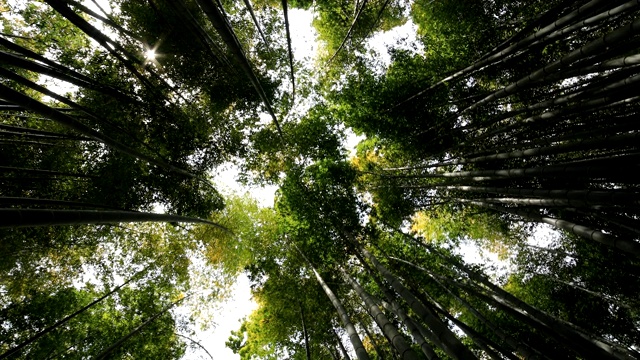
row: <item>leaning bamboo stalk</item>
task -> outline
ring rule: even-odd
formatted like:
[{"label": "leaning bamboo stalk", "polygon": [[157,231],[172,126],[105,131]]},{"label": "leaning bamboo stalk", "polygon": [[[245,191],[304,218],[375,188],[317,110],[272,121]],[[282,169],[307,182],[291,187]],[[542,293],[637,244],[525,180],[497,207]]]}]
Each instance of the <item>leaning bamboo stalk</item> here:
[{"label": "leaning bamboo stalk", "polygon": [[202,28],[191,11],[186,6],[182,1],[171,1],[166,3],[173,8],[178,16],[189,30],[198,37],[199,41],[205,46],[212,57],[219,60],[227,66],[230,71],[235,72],[235,69],[225,55],[222,49],[211,37],[209,33]]},{"label": "leaning bamboo stalk", "polygon": [[[487,298],[492,300],[517,314],[528,321],[532,326],[541,326],[548,331],[555,333],[571,342],[574,349],[588,357],[596,355],[600,358],[616,358],[629,359],[636,358],[637,353],[621,347],[598,337],[589,334],[572,323],[557,318],[526,303],[493,283],[482,274],[472,269],[460,261],[452,257],[446,256],[430,245],[420,241],[411,236],[400,231],[405,237],[440,257],[447,262],[468,274],[470,278],[476,282],[476,286],[483,285],[489,290],[489,295],[483,295]],[[463,289],[472,291],[479,295],[480,291],[469,285],[463,285]]]},{"label": "leaning bamboo stalk", "polygon": [[555,72],[578,60],[598,53],[608,46],[615,44],[631,37],[640,31],[640,19],[638,19],[627,25],[612,31],[598,39],[582,46],[550,64],[532,72],[528,75],[504,87],[472,105],[465,108],[458,112],[459,115],[472,110],[486,103],[512,94],[534,82],[544,79],[547,75]]},{"label": "leaning bamboo stalk", "polygon": [[345,328],[359,360],[370,360],[369,356],[353,324],[350,319],[348,314],[341,302],[312,264],[306,256],[298,247],[294,245],[295,248],[298,252],[305,260],[312,271],[318,282],[336,310]]},{"label": "leaning bamboo stalk", "polygon": [[576,141],[556,144],[548,146],[531,148],[519,150],[469,158],[462,158],[426,166],[421,168],[433,167],[437,167],[466,164],[509,159],[548,155],[553,155],[589,149],[599,149],[618,148],[625,145],[635,145],[640,138],[640,132],[636,132],[617,135],[607,136],[600,138],[587,138]]},{"label": "leaning bamboo stalk", "polygon": [[86,137],[55,132],[17,126],[8,125],[0,124],[0,132],[3,133],[18,135],[22,137],[36,138],[43,139],[53,139],[57,138],[61,139],[76,140],[86,141],[91,139]]},{"label": "leaning bamboo stalk", "polygon": [[130,211],[90,210],[39,209],[28,209],[0,208],[0,228],[34,227],[45,226],[76,225],[99,224],[108,224],[138,222],[171,222],[200,223],[214,226],[228,232],[229,230],[219,224],[206,220],[197,218],[175,215],[150,213]]},{"label": "leaning bamboo stalk", "polygon": [[292,104],[296,103],[295,102],[295,97],[296,91],[294,71],[292,44],[290,32],[288,12],[288,7],[287,0],[282,0],[281,2],[282,4],[284,20],[285,29],[287,42],[289,63],[290,70],[290,74],[292,85]]},{"label": "leaning bamboo stalk", "polygon": [[590,13],[593,9],[609,2],[608,0],[593,0],[578,9],[566,15],[547,26],[537,31],[533,34],[525,38],[493,55],[485,56],[483,60],[477,62],[435,83],[428,88],[423,90],[399,103],[395,107],[414,99],[432,90],[441,85],[452,81],[482,69],[490,65],[493,60],[501,60],[521,49],[525,48],[535,41],[540,39],[557,29],[565,25]]},{"label": "leaning bamboo stalk", "polygon": [[[596,139],[607,136],[614,136],[620,134],[629,133],[637,131],[636,115],[626,115],[621,117],[617,116],[603,116],[596,121],[588,119],[579,120],[577,117],[572,123],[573,132],[562,132],[558,134],[549,134],[537,136],[536,138],[524,140],[518,139],[516,143],[510,143],[502,146],[498,145],[493,146],[490,150],[477,150],[463,155],[468,158],[484,156],[499,153],[538,147],[552,146],[565,142],[574,142],[578,139]],[[408,170],[420,168],[427,168],[430,166],[422,165],[424,166],[398,168],[398,170]]]},{"label": "leaning bamboo stalk", "polygon": [[519,353],[526,359],[535,359],[545,357],[527,344],[514,338],[509,334],[505,332],[498,326],[488,319],[474,307],[451,290],[452,289],[441,282],[444,281],[451,285],[451,280],[443,276],[438,276],[431,271],[423,267],[408,261],[394,257],[388,256],[389,259],[408,265],[421,271],[428,275],[433,280],[442,288],[486,326],[497,336],[505,342],[510,347]]},{"label": "leaning bamboo stalk", "polygon": [[146,268],[137,273],[120,285],[114,288],[100,297],[69,315],[60,320],[48,327],[40,331],[28,339],[24,341],[0,355],[0,359],[5,359],[15,354],[30,344],[47,335],[47,334],[63,325],[78,315],[84,312],[111,295],[115,293],[132,281],[140,274],[146,270]]},{"label": "leaning bamboo stalk", "polygon": [[159,312],[154,315],[136,327],[124,336],[120,338],[114,343],[95,356],[94,359],[98,360],[108,358],[111,353],[118,348],[129,339],[138,333],[147,326],[185,299],[187,297],[183,297],[168,305]]},{"label": "leaning bamboo stalk", "polygon": [[[122,34],[126,35],[140,42],[144,41],[143,39],[137,36],[131,31],[126,29],[120,25],[116,23],[113,19],[101,15],[95,12],[89,8],[78,2],[74,0],[63,0],[69,4],[90,16],[111,27],[115,29]],[[100,7],[101,11],[103,9]]]},{"label": "leaning bamboo stalk", "polygon": [[575,0],[564,0],[553,8],[537,16],[523,28],[509,38],[498,45],[481,57],[478,61],[484,60],[488,57],[500,52],[511,44],[515,44],[533,31],[544,28],[549,22],[549,20],[555,20],[559,14],[563,13],[565,9],[574,4]]},{"label": "leaning bamboo stalk", "polygon": [[366,324],[361,324],[366,337],[367,337],[373,346],[376,353],[379,359],[383,359],[385,358],[382,351],[379,346],[377,342],[368,329]]},{"label": "leaning bamboo stalk", "polygon": [[6,166],[0,166],[0,173],[22,173],[39,175],[52,176],[79,177],[77,178],[97,178],[97,176],[89,175],[88,174],[76,173],[57,171],[50,170],[29,168],[25,168]]},{"label": "leaning bamboo stalk", "polygon": [[417,360],[418,358],[416,353],[411,349],[402,336],[379,308],[371,295],[366,292],[341,266],[339,269],[344,279],[354,290],[365,304],[367,311],[376,322],[381,330],[390,341],[390,343],[398,352],[403,360]]},{"label": "leaning bamboo stalk", "polygon": [[[568,115],[585,114],[599,109],[612,108],[617,106],[624,105],[629,102],[637,100],[637,96],[632,92],[617,91],[609,94],[604,94],[601,97],[588,99],[559,109],[551,110],[509,123],[499,128],[486,132],[473,138],[476,140],[482,140],[500,134],[504,134],[518,128],[522,131],[531,129],[531,124],[544,124],[561,118]],[[636,82],[640,81],[640,75],[632,80]],[[461,146],[469,145],[470,144],[464,143]]]},{"label": "leaning bamboo stalk", "polygon": [[360,253],[356,252],[354,254],[358,259],[361,266],[365,269],[375,282],[378,288],[384,295],[387,301],[380,301],[380,304],[386,309],[392,312],[404,325],[411,334],[415,344],[419,346],[424,355],[430,360],[438,360],[438,357],[429,343],[427,343],[426,338],[430,340],[440,348],[444,347],[436,335],[431,331],[427,329],[421,324],[412,320],[396,300],[394,296],[387,286],[384,285],[375,272],[364,259]]},{"label": "leaning bamboo stalk", "polygon": [[48,118],[63,126],[94,139],[99,141],[112,148],[123,153],[165,169],[193,178],[198,178],[196,175],[160,160],[144,154],[119,142],[112,138],[88,127],[71,117],[40,102],[10,88],[0,83],[0,89],[1,97],[18,105]]},{"label": "leaning bamboo stalk", "polygon": [[5,205],[19,205],[23,206],[25,205],[29,206],[33,205],[42,206],[54,206],[77,207],[100,209],[117,210],[119,211],[124,209],[117,208],[112,206],[108,206],[100,204],[71,201],[35,198],[1,196],[0,196],[0,204]]},{"label": "leaning bamboo stalk", "polygon": [[305,348],[306,358],[307,360],[311,360],[310,349],[310,348],[307,329],[305,320],[304,311],[302,304],[299,302],[298,304],[299,310],[301,317],[301,323],[303,330],[303,336],[305,344]]},{"label": "leaning bamboo stalk", "polygon": [[249,12],[254,24],[262,39],[266,46],[270,46],[268,41],[260,26],[259,22],[255,14],[252,6],[249,0],[243,0],[245,5],[245,6]]},{"label": "leaning bamboo stalk", "polygon": [[347,32],[336,51],[335,52],[327,62],[327,64],[331,63],[333,60],[338,54],[342,48],[343,48],[350,37],[353,30],[358,20],[367,4],[368,0],[363,0],[361,5],[357,12],[357,13],[349,28]]},{"label": "leaning bamboo stalk", "polygon": [[134,99],[115,89],[96,82],[91,79],[80,74],[72,70],[62,71],[59,69],[51,67],[47,65],[37,63],[3,51],[0,51],[0,63],[2,63],[14,66],[58,79],[83,88],[94,90],[121,100],[131,102],[135,102]]},{"label": "leaning bamboo stalk", "polygon": [[391,285],[409,305],[412,309],[428,326],[440,340],[444,347],[443,350],[450,356],[455,359],[476,359],[469,349],[465,347],[431,310],[426,307],[388,270],[369,252],[360,246],[360,252],[366,257]]},{"label": "leaning bamboo stalk", "polygon": [[[345,347],[341,339],[338,335],[338,333],[334,330],[336,329],[331,329],[334,331],[332,331],[335,337],[338,347],[339,351],[342,353],[345,360],[351,360],[350,356]],[[339,357],[335,356],[336,359],[339,359],[337,358]]]},{"label": "leaning bamboo stalk", "polygon": [[[434,304],[435,310],[454,324],[464,333],[481,349],[493,360],[503,360],[503,356],[511,360],[518,360],[518,358],[509,351],[496,344],[467,325],[452,315],[441,305],[434,299],[427,294],[424,295]],[[489,342],[494,347],[489,346]],[[496,352],[499,351],[500,355]]]},{"label": "leaning bamboo stalk", "polygon": [[234,55],[238,63],[260,97],[265,106],[267,111],[270,115],[280,137],[283,139],[283,135],[280,124],[269,99],[251,65],[237,37],[228,22],[226,17],[212,0],[195,0],[207,16],[209,20],[216,29],[218,33]]},{"label": "leaning bamboo stalk", "polygon": [[566,220],[545,216],[516,208],[505,207],[481,201],[463,199],[459,199],[458,201],[467,203],[500,211],[506,213],[514,214],[535,222],[545,223],[575,234],[585,239],[597,242],[617,249],[634,256],[640,257],[640,243],[632,240],[603,233],[602,231],[593,229],[586,226],[580,225]]},{"label": "leaning bamboo stalk", "polygon": [[[146,87],[154,91],[155,87],[137,70],[129,60],[133,59],[136,61],[140,61],[130,54],[117,43],[104,34],[79,15],[69,8],[63,0],[45,0],[51,7],[86,34],[96,41],[122,64],[126,67],[128,71],[132,74]],[[125,54],[124,58],[116,49]]]},{"label": "leaning bamboo stalk", "polygon": [[[632,55],[628,55],[608,60],[598,63],[581,67],[573,70],[564,71],[548,77],[544,80],[548,82],[556,82],[568,79],[595,73],[602,73],[608,70],[615,70],[617,69],[634,67],[640,64],[640,54],[636,54]],[[622,49],[626,52],[635,50],[636,46],[633,46],[628,49]],[[613,55],[610,53],[606,53],[607,58]]]},{"label": "leaning bamboo stalk", "polygon": [[[546,94],[553,95],[551,99],[546,100],[514,110],[505,113],[499,116],[493,117],[490,121],[474,126],[469,126],[460,129],[466,131],[474,130],[479,131],[483,129],[487,129],[492,125],[519,121],[515,116],[525,113],[531,113],[538,110],[543,110],[552,107],[565,106],[570,103],[578,101],[586,101],[598,94],[605,92],[609,92],[632,84],[631,78],[638,73],[637,67],[628,67],[612,74],[608,74],[597,81],[593,79],[587,79],[580,83],[572,85],[575,89],[563,88],[556,91],[563,94]],[[636,58],[640,64],[640,55]]]},{"label": "leaning bamboo stalk", "polygon": [[[571,33],[588,27],[592,27],[596,24],[623,14],[636,8],[640,4],[640,0],[631,0],[614,8],[606,10],[596,15],[587,18],[564,28],[558,29],[549,34],[545,39],[545,42],[554,41],[559,38],[564,37]],[[535,45],[534,41],[531,45]]]},{"label": "leaning bamboo stalk", "polygon": [[[55,71],[74,78],[81,82],[94,84],[94,86],[103,87],[106,91],[119,93],[122,91],[114,88],[107,85],[98,83],[91,78],[74,70],[59,64],[41,55],[21,46],[0,37],[0,45],[23,56],[28,57],[51,68],[51,71]],[[133,95],[129,95],[122,93],[123,96],[131,99]]]},{"label": "leaning bamboo stalk", "polygon": [[434,173],[403,175],[391,175],[375,173],[370,173],[382,178],[391,179],[452,178],[463,178],[474,181],[483,181],[513,178],[534,177],[562,177],[573,176],[615,178],[624,178],[630,176],[627,170],[616,166],[627,160],[635,160],[640,154],[631,153],[618,156],[607,156],[598,158],[567,162],[558,164],[547,165],[528,168],[518,168],[489,170],[457,171],[438,173]]},{"label": "leaning bamboo stalk", "polygon": [[426,357],[430,360],[436,360],[440,358],[437,355],[429,345],[424,337],[423,333],[432,333],[426,329],[420,330],[419,325],[407,315],[397,302],[393,301],[391,304],[386,301],[381,301],[381,305],[396,316],[405,326],[411,334],[415,344],[419,346]]}]

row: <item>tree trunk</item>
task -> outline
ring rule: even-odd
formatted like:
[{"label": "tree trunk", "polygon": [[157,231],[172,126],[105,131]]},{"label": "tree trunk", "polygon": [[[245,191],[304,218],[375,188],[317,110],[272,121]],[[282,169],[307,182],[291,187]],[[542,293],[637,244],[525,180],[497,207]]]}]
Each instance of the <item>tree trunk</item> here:
[{"label": "tree trunk", "polygon": [[294,68],[293,58],[292,45],[290,31],[288,13],[288,7],[287,0],[281,0],[282,5],[286,35],[287,40],[288,54],[289,60],[290,74],[292,85],[292,107],[295,102],[295,96],[296,92]]},{"label": "tree trunk", "polygon": [[452,292],[450,288],[445,285],[439,280],[445,278],[437,276],[427,269],[411,262],[393,257],[388,258],[403,263],[413,267],[425,273],[454,298],[487,327],[497,336],[513,349],[522,355],[526,359],[536,359],[542,357],[542,355],[524,343],[514,338],[510,335],[506,333],[483,315],[469,303]]},{"label": "tree trunk", "polygon": [[568,221],[541,215],[516,208],[509,208],[480,201],[475,201],[460,199],[461,202],[465,202],[511,214],[518,215],[528,220],[545,223],[573,233],[585,239],[595,241],[620,250],[633,256],[640,257],[640,243],[630,239],[622,238],[603,233],[602,231],[597,230]]},{"label": "tree trunk", "polygon": [[0,355],[0,359],[5,359],[15,354],[22,349],[37,340],[63,325],[76,316],[84,312],[90,308],[121,289],[135,279],[140,274],[146,271],[147,267],[135,274],[125,282],[83,307],[73,313],[58,321],[52,325],[40,331],[28,339],[24,341]]},{"label": "tree trunk", "polygon": [[237,62],[251,82],[265,106],[267,111],[271,116],[280,137],[283,138],[283,134],[278,120],[272,107],[271,103],[242,48],[233,30],[230,26],[225,16],[218,7],[212,0],[196,0],[196,1],[223,40],[225,42],[236,58]]},{"label": "tree trunk", "polygon": [[337,343],[341,353],[342,353],[345,360],[350,360],[350,357],[340,338],[334,328],[333,332],[335,336]]},{"label": "tree trunk", "polygon": [[373,346],[378,357],[378,359],[383,360],[386,358],[384,355],[377,342],[373,337],[371,333],[367,328],[366,324],[362,323],[362,328],[369,340]]},{"label": "tree trunk", "polygon": [[[605,341],[578,328],[573,324],[561,320],[531,306],[494,284],[485,277],[457,260],[443,255],[438,251],[427,245],[414,239],[414,241],[436,254],[449,263],[455,266],[469,275],[472,280],[487,287],[490,293],[486,295],[498,303],[532,320],[531,325],[539,324],[567,341],[573,349],[587,358],[597,356],[602,359],[634,359],[638,354]],[[470,287],[465,287],[466,291]]]},{"label": "tree trunk", "polygon": [[403,360],[416,360],[418,359],[417,355],[409,346],[402,335],[398,332],[396,328],[380,310],[373,299],[371,295],[366,292],[341,266],[340,270],[344,278],[350,285],[366,305],[367,312],[371,315],[387,338],[390,339],[390,343],[398,352]]},{"label": "tree trunk", "polygon": [[0,83],[0,92],[3,98],[32,111],[48,118],[63,126],[99,141],[112,148],[123,153],[155,165],[165,169],[173,171],[192,178],[198,178],[196,175],[160,160],[144,154],[117,141],[83,124],[71,117],[44,104],[12,89]]},{"label": "tree trunk", "polygon": [[381,304],[389,311],[395,314],[410,332],[415,344],[419,346],[424,355],[430,360],[437,360],[439,359],[433,350],[430,344],[426,341],[425,337],[428,337],[433,343],[442,348],[443,346],[435,334],[420,324],[415,322],[409,317],[401,306],[395,301],[395,297],[379,278],[358,252],[356,250],[355,254],[361,264],[375,282],[380,290],[384,295],[387,301],[381,301]]},{"label": "tree trunk", "polygon": [[[423,335],[424,332],[432,334],[428,329],[425,329],[421,332],[418,325],[409,317],[407,315],[397,302],[393,301],[389,303],[385,301],[380,301],[384,308],[396,315],[405,326],[411,333],[415,343],[420,347],[424,355],[430,360],[438,360],[439,358],[428,343]],[[384,293],[387,295],[388,291]]]},{"label": "tree trunk", "polygon": [[257,18],[254,12],[251,4],[249,0],[243,0],[246,7],[250,14],[250,15],[259,34],[266,46],[268,47],[270,46],[265,35],[262,30],[259,23]]},{"label": "tree trunk", "polygon": [[362,247],[359,251],[366,257],[383,276],[387,282],[391,284],[394,289],[409,305],[416,314],[426,323],[443,345],[443,350],[450,356],[455,359],[476,359],[469,349],[465,347],[431,310],[426,307],[392,274],[370,253]]},{"label": "tree trunk", "polygon": [[167,312],[176,305],[186,298],[185,297],[173,302],[141,324],[132,330],[127,334],[119,339],[100,353],[93,358],[99,360],[103,359],[108,358],[111,353],[122,345],[126,341],[141,331],[145,327]]},{"label": "tree trunk", "polygon": [[302,306],[300,302],[298,304],[300,312],[302,325],[303,329],[303,336],[305,343],[305,348],[306,358],[307,360],[311,360],[311,357],[309,343],[308,335],[305,320],[304,311]]},{"label": "tree trunk", "polygon": [[222,226],[213,222],[207,220],[189,217],[165,214],[161,214],[127,211],[85,210],[32,209],[22,209],[0,208],[0,228],[30,227],[47,226],[72,225],[100,224],[130,222],[174,222],[201,223],[211,225],[228,232],[229,230]]},{"label": "tree trunk", "polygon": [[318,282],[337,311],[340,318],[345,328],[359,360],[369,360],[369,357],[355,328],[348,315],[346,310],[340,301],[324,280],[303,253],[296,247],[298,251],[305,259],[315,276]]}]

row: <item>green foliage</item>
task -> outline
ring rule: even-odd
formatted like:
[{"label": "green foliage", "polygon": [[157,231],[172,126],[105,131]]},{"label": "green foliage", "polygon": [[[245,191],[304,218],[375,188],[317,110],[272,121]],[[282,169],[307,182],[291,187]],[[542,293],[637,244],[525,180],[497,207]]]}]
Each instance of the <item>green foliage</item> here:
[{"label": "green foliage", "polygon": [[[307,345],[313,358],[327,358],[335,349],[340,320],[310,269],[315,268],[343,304],[359,331],[370,329],[364,344],[371,353],[374,339],[388,356],[393,352],[337,269],[346,269],[371,295],[398,302],[416,321],[438,325],[445,316],[464,323],[480,335],[427,340],[443,358],[458,343],[484,359],[483,338],[506,357],[531,357],[521,351],[529,346],[554,358],[606,357],[604,341],[630,359],[638,346],[638,261],[637,180],[629,170],[637,166],[636,67],[637,44],[634,9],[610,16],[611,3],[573,13],[582,2],[558,1],[509,2],[433,1],[345,1],[291,1],[292,8],[312,9],[321,47],[316,68],[296,72],[296,104],[290,90],[287,45],[279,1],[254,2],[259,24],[250,19],[246,5],[239,2],[113,0],[106,19],[93,17],[72,1],[48,0],[24,3],[0,1],[2,12],[0,102],[0,207],[148,211],[162,207],[168,213],[208,218],[224,227],[142,224],[2,229],[0,248],[0,353],[7,351],[129,278],[132,282],[22,350],[20,358],[84,358],[96,356],[183,295],[191,320],[167,311],[108,355],[115,358],[180,358],[187,347],[176,334],[194,323],[212,324],[211,305],[228,294],[232,282],[241,271],[247,272],[258,307],[226,343],[242,359],[304,359]],[[247,195],[223,197],[208,181],[218,166],[231,161],[241,166],[244,183],[279,185],[275,208],[263,209]],[[417,27],[425,52],[389,48],[391,64],[382,69],[364,52],[372,35],[404,23],[409,15]],[[488,267],[470,267],[451,252],[469,240],[510,259],[516,268],[502,277],[503,287],[535,308],[528,308],[485,279]],[[564,233],[555,249],[534,248],[526,242],[532,221],[553,222],[584,237]],[[352,159],[346,160],[346,128],[365,136]],[[381,283],[381,269],[360,258],[360,247],[373,253],[392,275]],[[441,315],[419,319],[417,301]],[[206,5],[221,6],[224,20],[205,14]],[[263,112],[272,106],[281,124],[263,121]],[[392,317],[392,325],[406,336],[409,327]],[[562,335],[576,326],[587,336]],[[157,53],[156,59],[143,58],[149,48]],[[263,28],[268,41],[259,38],[256,26]],[[397,231],[408,228],[420,238]],[[38,83],[62,94],[48,93]],[[537,32],[565,22],[547,33]],[[402,282],[411,296],[398,289]]]},{"label": "green foliage", "polygon": [[[57,329],[47,335],[33,346],[29,347],[20,354],[21,358],[44,358],[50,356],[60,356],[73,359],[96,355],[141,323],[161,310],[163,304],[154,299],[154,287],[145,287],[134,291],[122,289],[117,297],[104,301],[70,321],[66,327]],[[3,322],[0,338],[9,340],[0,347],[3,352],[8,350],[8,345],[19,343],[89,302],[94,297],[99,297],[95,292],[70,288],[62,288],[51,294],[34,291],[27,296],[24,302],[1,310]],[[126,356],[141,357],[152,357],[161,356],[172,359],[180,358],[184,354],[185,344],[174,335],[175,320],[167,313],[149,325],[138,335],[113,352],[110,356],[117,358]]]}]

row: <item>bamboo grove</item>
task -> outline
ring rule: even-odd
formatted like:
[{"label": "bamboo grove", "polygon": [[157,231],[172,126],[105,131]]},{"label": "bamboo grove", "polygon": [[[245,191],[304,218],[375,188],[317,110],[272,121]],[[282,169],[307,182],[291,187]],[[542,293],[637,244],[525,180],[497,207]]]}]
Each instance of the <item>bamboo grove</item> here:
[{"label": "bamboo grove", "polygon": [[[3,28],[0,38],[0,228],[0,358],[182,358],[190,346],[213,358],[174,308],[220,300],[237,274],[248,274],[257,308],[229,338],[226,345],[243,359],[476,359],[631,359],[640,358],[638,172],[638,83],[640,76],[640,2],[587,0],[458,2],[417,0],[308,1],[116,0],[108,1],[45,0],[41,1],[0,1]],[[261,208],[246,197],[220,195],[211,177],[227,163],[236,163],[245,182],[279,186],[273,208]],[[292,45],[292,10],[311,10],[321,49],[311,65],[300,60]],[[389,46],[390,63],[382,66],[370,48],[371,38],[412,20],[422,47]],[[464,249],[498,249],[513,265],[506,275],[464,260]],[[364,137],[351,158],[343,145],[346,127]],[[533,241],[543,227],[555,230],[551,245]],[[195,288],[204,284],[211,290],[208,298]],[[205,258],[196,272],[194,256]],[[189,317],[208,317],[200,308]]]}]

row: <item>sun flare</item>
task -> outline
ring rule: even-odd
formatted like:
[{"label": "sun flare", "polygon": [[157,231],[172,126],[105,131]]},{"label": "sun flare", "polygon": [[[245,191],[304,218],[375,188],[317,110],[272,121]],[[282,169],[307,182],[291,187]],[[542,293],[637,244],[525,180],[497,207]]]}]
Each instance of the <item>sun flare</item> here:
[{"label": "sun flare", "polygon": [[156,60],[156,53],[154,49],[150,49],[146,50],[144,55],[147,60],[152,61]]}]

